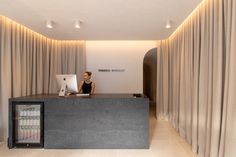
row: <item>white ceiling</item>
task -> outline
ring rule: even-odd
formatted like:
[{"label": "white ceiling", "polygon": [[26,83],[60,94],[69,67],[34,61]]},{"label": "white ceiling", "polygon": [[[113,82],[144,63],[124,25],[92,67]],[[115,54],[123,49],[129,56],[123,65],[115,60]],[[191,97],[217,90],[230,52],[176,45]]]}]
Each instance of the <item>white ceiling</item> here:
[{"label": "white ceiling", "polygon": [[[24,25],[33,30],[50,38],[56,39],[71,40],[77,39],[90,40],[155,40],[164,39],[170,36],[173,32],[196,7],[203,0],[0,0],[0,14],[8,17]],[[50,29],[46,28],[45,25],[47,19],[50,19],[54,21],[54,28]],[[81,29],[74,29],[74,19],[82,21]],[[173,25],[171,29],[166,29],[165,24],[167,19],[172,20]]]}]

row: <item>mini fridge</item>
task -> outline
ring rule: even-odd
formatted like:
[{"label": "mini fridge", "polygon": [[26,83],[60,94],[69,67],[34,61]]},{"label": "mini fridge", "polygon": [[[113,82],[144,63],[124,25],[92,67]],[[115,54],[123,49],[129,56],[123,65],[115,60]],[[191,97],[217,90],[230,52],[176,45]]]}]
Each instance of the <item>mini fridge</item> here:
[{"label": "mini fridge", "polygon": [[9,133],[8,144],[9,148],[42,148],[43,146],[43,136],[44,138],[43,129],[43,102],[10,102],[9,107]]}]

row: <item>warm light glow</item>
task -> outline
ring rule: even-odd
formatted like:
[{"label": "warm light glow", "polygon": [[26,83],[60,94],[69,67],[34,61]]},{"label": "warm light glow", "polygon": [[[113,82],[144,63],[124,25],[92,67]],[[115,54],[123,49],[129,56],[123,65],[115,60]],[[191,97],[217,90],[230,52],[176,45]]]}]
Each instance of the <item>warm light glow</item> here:
[{"label": "warm light glow", "polygon": [[38,37],[48,39],[48,38],[39,33],[34,31],[23,25],[16,22],[5,16],[1,15],[0,16],[1,19],[2,17],[3,21],[6,21],[6,23],[8,26],[9,27],[13,26],[14,27],[22,27],[24,30],[29,32],[30,34],[38,36]]},{"label": "warm light glow", "polygon": [[[177,32],[179,32],[180,29],[182,29],[183,25],[192,18],[194,18],[200,9],[201,7],[205,7],[210,1],[211,0],[202,0],[202,1],[191,13],[178,27],[170,36],[170,37],[166,39],[170,39],[174,37]],[[22,27],[23,27],[31,32],[35,35],[36,34],[41,37],[43,37],[47,39],[51,39],[49,38],[48,38],[30,29],[25,26],[14,21],[5,16],[1,15],[0,14],[0,18],[4,18],[10,21],[11,21],[12,24],[21,26]],[[76,19],[74,27],[79,29],[80,27],[81,29],[81,23],[78,19],[77,21]],[[53,25],[52,21],[49,20],[46,22],[51,21],[48,23],[46,23],[46,27],[51,29],[52,27],[53,29]],[[171,20],[170,22],[169,20],[170,24],[166,24],[165,28],[169,29],[170,27],[171,29]],[[67,40],[70,41],[72,40]],[[54,40],[53,38],[52,40]],[[78,41],[80,41],[79,39]]]},{"label": "warm light glow", "polygon": [[195,17],[197,13],[201,8],[202,6],[206,5],[211,1],[207,0],[203,0],[191,13],[178,27],[170,36],[168,39],[169,39],[173,38],[178,31],[183,27],[185,23],[189,21],[190,19]]},{"label": "warm light glow", "polygon": [[6,23],[7,27],[11,28],[12,26],[12,28],[17,27],[21,27],[23,31],[24,30],[26,32],[27,32],[32,36],[36,37],[37,38],[41,38],[41,39],[46,41],[49,42],[53,42],[58,43],[56,42],[60,43],[67,42],[70,44],[74,44],[72,43],[76,42],[76,44],[82,44],[86,42],[83,40],[57,40],[49,38],[39,33],[34,31],[23,25],[16,22],[5,16],[1,15],[0,16],[0,22],[1,20]]}]

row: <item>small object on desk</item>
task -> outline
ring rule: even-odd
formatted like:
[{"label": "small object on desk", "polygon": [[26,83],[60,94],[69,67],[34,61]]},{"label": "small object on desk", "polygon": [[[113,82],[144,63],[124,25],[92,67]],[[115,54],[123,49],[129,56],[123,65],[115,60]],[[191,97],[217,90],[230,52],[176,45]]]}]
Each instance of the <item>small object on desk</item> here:
[{"label": "small object on desk", "polygon": [[142,97],[142,94],[136,93],[135,94],[134,92],[133,97],[137,98],[138,97]]},{"label": "small object on desk", "polygon": [[78,92],[74,92],[72,93],[68,93],[67,96],[79,94]]},{"label": "small object on desk", "polygon": [[86,96],[90,96],[89,92],[88,94],[84,94],[80,93],[81,94],[76,94],[76,96],[82,96],[80,97]]}]

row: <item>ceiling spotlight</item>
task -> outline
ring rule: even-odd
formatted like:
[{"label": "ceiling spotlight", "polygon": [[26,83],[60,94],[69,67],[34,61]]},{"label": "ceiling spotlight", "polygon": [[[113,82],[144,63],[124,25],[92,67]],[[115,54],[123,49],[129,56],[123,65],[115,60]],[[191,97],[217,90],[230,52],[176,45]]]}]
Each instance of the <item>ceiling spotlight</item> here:
[{"label": "ceiling spotlight", "polygon": [[52,20],[47,20],[46,23],[46,27],[51,29],[52,27],[53,29],[53,24]]},{"label": "ceiling spotlight", "polygon": [[81,26],[80,27],[81,23],[79,20],[76,20],[75,23],[75,28],[79,29]]},{"label": "ceiling spotlight", "polygon": [[172,28],[171,27],[171,21],[169,20],[166,21],[166,27],[165,25],[166,29]]}]

